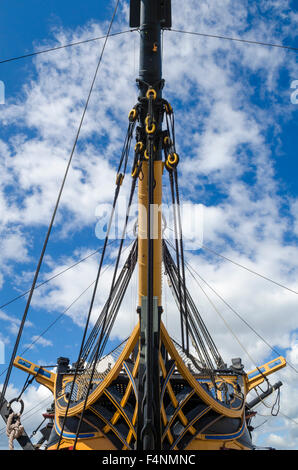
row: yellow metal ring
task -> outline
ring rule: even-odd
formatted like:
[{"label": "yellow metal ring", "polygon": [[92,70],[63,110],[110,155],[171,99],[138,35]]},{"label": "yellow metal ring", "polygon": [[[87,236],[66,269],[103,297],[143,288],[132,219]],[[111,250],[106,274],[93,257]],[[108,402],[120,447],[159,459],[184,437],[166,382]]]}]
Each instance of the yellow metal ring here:
[{"label": "yellow metal ring", "polygon": [[171,105],[169,104],[171,103],[166,103],[165,105],[165,109],[167,114],[171,114],[173,111],[173,109]]},{"label": "yellow metal ring", "polygon": [[129,113],[128,117],[130,121],[135,121],[137,117],[137,112],[135,108],[133,108]]},{"label": "yellow metal ring", "polygon": [[[146,160],[149,160],[150,157],[149,156],[147,148],[144,153],[144,156]],[[156,152],[156,147],[157,146],[153,145],[153,152]]]},{"label": "yellow metal ring", "polygon": [[156,130],[156,126],[153,122],[150,128],[147,124],[146,127],[146,133],[149,134],[153,134]]},{"label": "yellow metal ring", "polygon": [[137,142],[135,146],[135,150],[136,152],[140,152],[142,151],[144,146],[143,142],[139,141],[140,142]]},{"label": "yellow metal ring", "polygon": [[177,165],[179,161],[179,158],[177,154],[175,153],[171,153],[173,154],[169,154],[167,160],[168,161],[170,165]]},{"label": "yellow metal ring", "polygon": [[134,178],[136,176],[140,161],[139,159],[137,164],[131,173],[131,176]]},{"label": "yellow metal ring", "polygon": [[170,146],[171,142],[170,138],[168,137],[170,136],[166,136],[164,139],[164,144]]},{"label": "yellow metal ring", "polygon": [[147,99],[150,99],[148,98],[152,97],[154,101],[157,97],[157,94],[155,90],[152,88],[148,89],[148,90],[146,94]]},{"label": "yellow metal ring", "polygon": [[166,160],[165,164],[167,169],[169,170],[173,170],[172,166],[169,164],[168,160]]}]

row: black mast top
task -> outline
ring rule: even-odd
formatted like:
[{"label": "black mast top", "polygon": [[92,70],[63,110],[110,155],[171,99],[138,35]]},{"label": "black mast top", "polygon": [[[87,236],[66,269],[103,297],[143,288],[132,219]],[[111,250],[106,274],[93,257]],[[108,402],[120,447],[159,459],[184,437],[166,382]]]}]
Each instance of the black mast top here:
[{"label": "black mast top", "polygon": [[141,36],[140,45],[139,85],[142,97],[146,94],[148,87],[154,88],[157,93],[160,93],[163,85],[162,76],[161,41],[161,29],[171,28],[171,0],[131,0],[130,19],[130,27],[139,27]]}]

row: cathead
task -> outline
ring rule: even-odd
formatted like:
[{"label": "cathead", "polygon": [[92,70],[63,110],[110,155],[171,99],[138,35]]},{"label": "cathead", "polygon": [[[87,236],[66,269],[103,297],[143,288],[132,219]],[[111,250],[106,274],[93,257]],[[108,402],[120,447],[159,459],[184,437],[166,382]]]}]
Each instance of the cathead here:
[{"label": "cathead", "polygon": [[[1,415],[7,425],[10,449],[16,438],[23,449],[70,450],[161,450],[178,451],[187,450],[254,449],[252,420],[255,414],[254,407],[274,391],[279,391],[281,383],[269,384],[268,376],[286,366],[286,360],[280,356],[247,372],[239,358],[231,359],[231,366],[226,363],[205,324],[188,287],[180,207],[179,176],[179,164],[183,158],[176,148],[174,110],[166,98],[165,83],[162,77],[162,58],[161,35],[163,30],[171,28],[171,0],[130,0],[130,27],[138,29],[140,38],[140,61],[138,83],[139,99],[128,114],[128,127],[121,156],[113,184],[115,188],[113,207],[110,216],[110,228],[124,178],[130,178],[129,198],[123,230],[115,260],[112,280],[104,306],[92,328],[90,320],[109,242],[109,229],[99,259],[97,276],[77,361],[72,364],[68,358],[53,356],[57,366],[55,371],[38,365],[38,358],[33,362],[19,355],[17,350],[62,192],[62,186],[38,265],[3,388],[1,399]],[[49,389],[53,396],[52,407],[43,414],[46,423],[41,430],[42,437],[37,445],[33,445],[21,422],[22,416],[15,411],[16,403],[7,401],[5,396],[12,366],[29,375],[24,390],[33,380]],[[135,326],[128,338],[108,353],[107,346],[117,316],[134,271],[138,277],[138,298],[135,308],[137,313]],[[162,278],[165,273],[180,316],[180,342],[169,336],[163,317]],[[163,236],[165,223],[162,216],[163,188],[166,184],[172,197],[175,240],[172,244]],[[135,193],[137,194],[139,211],[135,229],[135,238],[123,262],[124,242],[130,210]],[[125,461],[131,467],[136,461],[136,457],[116,457],[111,454],[107,463],[117,464]],[[252,401],[247,400],[248,393],[265,382],[268,388]],[[134,151],[129,152],[134,138]],[[159,207],[156,215],[151,207]],[[22,405],[22,397],[15,399]],[[109,36],[112,20],[106,40]]]}]

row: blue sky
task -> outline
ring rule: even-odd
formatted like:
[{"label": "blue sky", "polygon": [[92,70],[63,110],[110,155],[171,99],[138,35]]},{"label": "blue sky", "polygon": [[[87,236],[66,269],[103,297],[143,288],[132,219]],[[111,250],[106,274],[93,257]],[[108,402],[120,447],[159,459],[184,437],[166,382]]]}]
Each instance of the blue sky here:
[{"label": "blue sky", "polygon": [[[173,105],[176,117],[177,148],[181,157],[180,178],[184,202],[204,205],[204,245],[297,291],[298,257],[297,119],[298,105],[291,103],[292,82],[298,79],[297,52],[164,32],[164,95]],[[0,154],[1,169],[0,216],[0,305],[29,288],[63,173],[94,71],[102,43],[96,42],[0,65],[0,79],[5,83],[6,103],[1,105]],[[116,163],[127,126],[127,114],[136,101],[135,79],[138,74],[138,32],[110,38],[86,118],[40,278],[43,280],[101,246],[102,242],[96,238],[95,229],[103,203],[111,204]],[[186,255],[193,266],[270,344],[287,356],[292,365],[298,367],[297,326],[297,297],[202,250],[190,250],[188,245]],[[114,5],[100,1],[72,2],[71,10],[65,1],[11,1],[2,7],[0,22],[0,60],[37,50],[105,34]],[[184,0],[182,12],[179,0],[173,0],[173,28],[297,46],[298,2],[274,0],[253,2],[225,0],[197,2]],[[95,278],[97,258],[94,257],[35,293],[19,353],[69,305]],[[297,391],[297,375],[291,367],[272,381],[284,381],[282,392],[282,414],[277,418],[262,417],[268,410],[260,410],[259,424],[266,422],[256,433],[257,444],[297,449],[298,405],[290,399]],[[43,364],[53,364],[58,356],[76,357],[88,304],[88,292],[25,357]],[[241,356],[248,370],[255,366],[233,340],[203,295],[189,278],[189,284],[218,347],[228,363],[231,357]],[[271,350],[216,299],[217,306],[259,365],[271,358]],[[0,338],[4,343],[8,360],[25,303],[20,300],[0,310]],[[112,346],[128,335],[136,320],[134,305],[136,282],[134,278],[113,338]],[[177,328],[175,307],[165,286],[166,320],[173,336]],[[113,28],[114,32],[127,30],[127,3],[123,0]],[[108,291],[108,282],[104,281],[100,287],[93,322]],[[26,377],[21,373],[13,371],[10,394],[21,386]],[[28,408],[32,407],[36,396],[46,398],[42,390],[37,388],[26,397]],[[34,417],[28,422],[33,428],[38,419]],[[128,177],[123,194],[128,193]],[[169,195],[165,186],[165,203]],[[116,256],[112,248],[109,257]]]}]

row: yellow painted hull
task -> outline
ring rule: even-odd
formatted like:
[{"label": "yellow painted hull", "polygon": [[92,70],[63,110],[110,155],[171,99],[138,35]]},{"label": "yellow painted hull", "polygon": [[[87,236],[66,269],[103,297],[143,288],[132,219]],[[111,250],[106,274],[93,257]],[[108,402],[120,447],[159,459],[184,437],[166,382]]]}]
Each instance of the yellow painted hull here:
[{"label": "yellow painted hull", "polygon": [[[265,376],[278,370],[286,365],[285,359],[281,357],[275,359],[248,373],[236,373],[232,368],[222,372],[210,371],[205,373],[197,368],[195,363],[189,364],[190,356],[186,356],[180,347],[171,340],[162,322],[161,324],[159,365],[160,369],[160,393],[161,441],[163,450],[248,450],[254,448],[248,428],[245,412],[246,395],[251,389],[264,381]],[[140,360],[140,327],[138,323],[129,339],[107,356],[115,363],[102,371],[102,360],[97,365],[96,372],[92,378],[92,388],[86,402],[85,395],[90,378],[87,367],[82,374],[77,376],[73,387],[73,373],[55,374],[18,356],[14,362],[15,366],[35,376],[36,381],[42,384],[52,391],[55,403],[55,413],[52,431],[47,444],[47,450],[73,449],[81,415],[84,409],[82,422],[76,444],[76,450],[135,450],[137,439],[138,409],[138,390],[137,383]],[[67,420],[63,419],[67,411]]]},{"label": "yellow painted hull", "polygon": [[[167,450],[193,450],[248,449],[252,447],[246,426],[244,411],[244,399],[245,388],[237,375],[216,376],[217,385],[224,383],[229,385],[229,389],[235,396],[225,403],[224,392],[213,388],[214,384],[208,376],[192,373],[182,360],[176,347],[168,335],[165,327],[161,323],[161,341],[167,352],[167,362],[160,354],[161,386],[162,449]],[[128,341],[122,349],[116,362],[107,375],[100,380],[95,377],[96,386],[89,396],[79,437],[76,444],[76,450],[134,450],[137,437],[137,420],[138,406],[136,380],[138,374],[139,360],[138,348],[139,334],[139,326],[137,325]],[[61,380],[60,389],[57,380],[55,386],[55,423],[47,450],[56,450],[67,405],[66,395],[73,378],[67,375]],[[77,396],[77,400],[69,408],[62,438],[58,449],[73,449],[78,421],[84,405],[84,400]],[[82,389],[85,377],[79,377],[77,392]],[[134,361],[131,359],[135,351]]]}]

